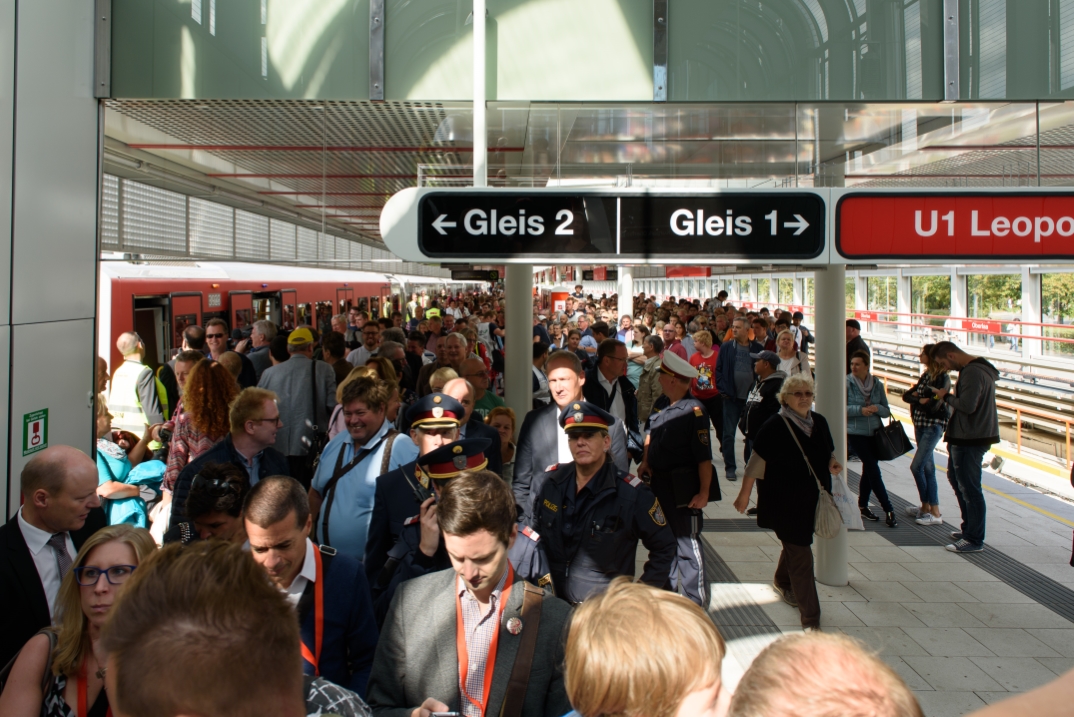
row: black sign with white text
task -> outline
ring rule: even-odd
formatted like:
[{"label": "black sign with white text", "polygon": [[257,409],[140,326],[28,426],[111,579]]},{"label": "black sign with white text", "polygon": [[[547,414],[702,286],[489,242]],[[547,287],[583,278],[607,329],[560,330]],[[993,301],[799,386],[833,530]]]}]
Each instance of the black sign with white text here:
[{"label": "black sign with white text", "polygon": [[804,260],[818,257],[824,249],[825,202],[821,196],[808,192],[780,191],[701,194],[573,193],[546,190],[526,191],[493,191],[423,193],[418,203],[418,246],[424,257],[449,259],[455,257],[490,259],[518,257],[578,259],[584,257],[609,261],[667,256],[679,261],[692,256],[749,260]]}]

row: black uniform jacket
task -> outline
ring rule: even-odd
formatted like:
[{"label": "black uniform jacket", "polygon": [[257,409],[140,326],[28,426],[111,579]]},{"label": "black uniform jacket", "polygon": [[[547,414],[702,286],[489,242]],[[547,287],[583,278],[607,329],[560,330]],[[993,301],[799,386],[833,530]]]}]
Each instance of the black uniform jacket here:
[{"label": "black uniform jacket", "polygon": [[[431,485],[423,485],[417,463],[413,461],[376,478],[374,504],[368,532],[364,564],[367,577],[371,586],[376,585],[381,570],[388,559],[388,553],[398,541],[406,520],[419,513],[421,502],[433,494]],[[424,497],[419,501],[419,494]]]},{"label": "black uniform jacket", "polygon": [[640,581],[658,588],[665,587],[676,552],[676,541],[660,505],[650,489],[639,479],[621,470],[608,460],[580,493],[577,489],[575,463],[558,466],[545,483],[536,504],[537,527],[542,534],[558,596],[575,604],[603,589],[619,575],[634,576],[637,547],[639,538],[650,552]]}]

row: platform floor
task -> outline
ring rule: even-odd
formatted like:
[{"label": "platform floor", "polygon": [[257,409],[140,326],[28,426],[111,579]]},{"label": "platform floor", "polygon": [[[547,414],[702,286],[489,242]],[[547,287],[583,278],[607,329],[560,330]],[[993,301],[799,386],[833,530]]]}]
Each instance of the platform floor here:
[{"label": "platform floor", "polygon": [[[902,515],[903,507],[919,501],[909,467],[911,454],[881,466],[886,485],[901,519],[898,528],[867,522],[865,531],[849,531],[849,584],[838,588],[817,584],[822,606],[821,629],[849,634],[876,650],[914,689],[927,717],[954,717],[1048,682],[1074,666],[1074,567],[1070,567],[1074,505],[989,472],[984,475],[988,508],[985,552],[963,556],[946,551],[943,546],[960,523],[957,504],[946,477],[946,455],[936,454],[943,526],[923,527]],[[705,509],[706,570],[711,586],[709,612],[729,645],[722,672],[726,683],[734,687],[755,656],[774,638],[801,630],[798,610],[783,603],[770,585],[781,546],[773,533],[734,511],[732,503],[740,485],[721,478],[724,500]],[[851,488],[856,494],[861,463],[850,462]],[[639,549],[638,575],[647,554]]]}]

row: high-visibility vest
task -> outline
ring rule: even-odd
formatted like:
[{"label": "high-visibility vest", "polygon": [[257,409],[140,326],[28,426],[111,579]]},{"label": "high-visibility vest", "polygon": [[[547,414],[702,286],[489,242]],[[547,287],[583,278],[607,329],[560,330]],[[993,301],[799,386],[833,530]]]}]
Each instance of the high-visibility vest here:
[{"label": "high-visibility vest", "polygon": [[128,358],[122,363],[113,376],[108,401],[109,410],[113,417],[113,429],[129,431],[140,438],[144,431],[147,418],[142,408],[138,394],[138,380],[143,371],[149,368],[135,358]]}]

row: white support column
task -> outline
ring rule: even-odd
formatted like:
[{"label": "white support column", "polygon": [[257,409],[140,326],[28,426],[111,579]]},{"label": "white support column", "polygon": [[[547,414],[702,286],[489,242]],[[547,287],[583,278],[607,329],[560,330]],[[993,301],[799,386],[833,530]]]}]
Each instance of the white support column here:
[{"label": "white support column", "polygon": [[[854,306],[856,310],[863,310],[868,309],[868,279],[859,273],[855,274],[854,285],[855,294],[854,299]],[[870,332],[872,328],[870,323],[866,322],[862,328],[865,332]]]},{"label": "white support column", "polygon": [[779,302],[779,279],[774,275],[769,277],[769,284],[768,301],[770,305],[770,310],[774,308]]},{"label": "white support column", "polygon": [[[904,270],[900,269],[897,272],[897,285],[896,310],[900,315],[898,319],[899,323],[917,323],[912,317],[908,316],[912,311],[911,293],[912,295],[911,277],[904,274]],[[896,326],[896,333],[906,338],[912,338],[912,330],[910,326]]]},{"label": "white support column", "polygon": [[634,286],[632,271],[632,266],[618,266],[618,285],[617,289],[618,297],[618,302],[617,321],[621,320],[622,316],[626,315],[632,317]]},{"label": "white support column", "polygon": [[533,275],[532,265],[508,264],[506,268],[505,281],[506,310],[505,315],[505,403],[515,411],[515,416],[524,417],[532,407],[532,371],[532,339],[533,307],[532,297]]},{"label": "white support column", "polygon": [[[1042,304],[1041,275],[1032,273],[1030,266],[1022,266],[1022,285],[1021,318],[1022,322],[1038,324],[1042,322]],[[1043,353],[1042,327],[1024,325],[1020,327],[1023,338],[1020,343],[1023,358],[1041,357]],[[1008,324],[1003,324],[1005,333]],[[1004,341],[1009,341],[1009,337],[1005,337]]]},{"label": "white support column", "polygon": [[[487,141],[486,84],[486,0],[473,0],[473,111],[473,151],[474,187],[487,187]],[[532,271],[529,280],[532,282]]]},{"label": "white support column", "polygon": [[[815,332],[818,338],[815,357],[816,388],[815,409],[826,418],[835,444],[835,455],[842,465],[846,466],[846,423],[845,354],[845,265],[831,265],[825,270],[817,269],[815,284],[815,301],[816,305]],[[848,584],[848,544],[846,530],[842,529],[836,537],[829,539],[815,537],[816,551],[815,576],[823,584],[835,586]]]},{"label": "white support column", "polygon": [[792,300],[794,304],[799,306],[804,304],[804,285],[805,279],[796,275],[793,280],[793,285]]},{"label": "white support column", "polygon": [[739,286],[737,280],[732,279],[730,282],[728,298],[729,302],[737,306],[741,304],[741,298],[739,294]]},{"label": "white support column", "polygon": [[571,287],[573,293],[573,286],[575,285],[582,284],[582,270],[582,266],[577,264],[574,268],[574,280]]},{"label": "white support column", "polygon": [[[952,266],[950,272],[951,315],[961,321],[968,317],[968,297],[966,277],[958,273],[957,267]],[[966,344],[968,334],[957,331],[954,335],[956,343]]]}]

